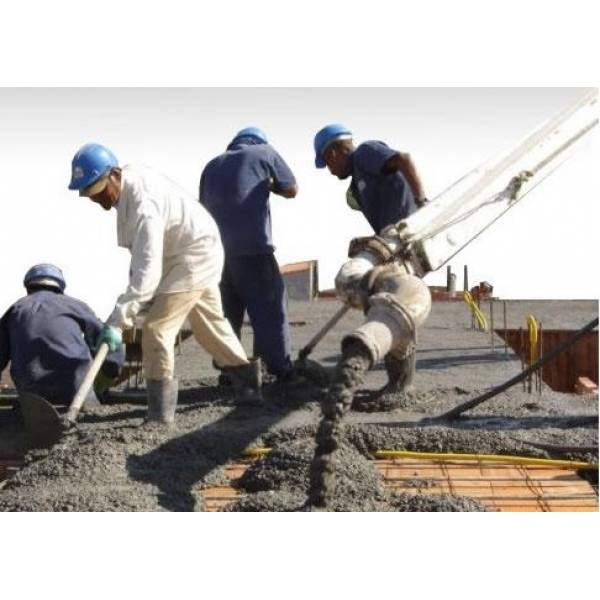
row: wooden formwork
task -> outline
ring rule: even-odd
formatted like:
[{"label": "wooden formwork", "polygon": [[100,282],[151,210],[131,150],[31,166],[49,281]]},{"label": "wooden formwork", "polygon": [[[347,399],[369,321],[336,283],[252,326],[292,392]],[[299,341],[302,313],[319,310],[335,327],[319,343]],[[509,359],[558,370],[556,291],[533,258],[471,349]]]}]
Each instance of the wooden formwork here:
[{"label": "wooden formwork", "polygon": [[[570,392],[575,391],[575,385],[579,377],[586,377],[598,384],[598,331],[590,331],[570,348],[551,361],[542,368],[542,379],[553,391]],[[503,338],[515,353],[526,361],[529,357],[530,349],[527,331],[523,336],[520,329],[495,329],[496,333]],[[552,350],[572,337],[577,331],[544,329],[540,332],[543,354],[549,354]]]},{"label": "wooden formwork", "polygon": [[[377,459],[375,463],[386,487],[399,493],[434,495],[444,493],[474,498],[485,504],[489,511],[512,512],[598,512],[598,496],[591,484],[580,477],[575,470],[535,465],[520,465],[453,460],[447,461],[404,459]],[[237,481],[253,460],[245,460],[229,465],[226,472],[231,481],[230,485],[213,486],[198,490],[205,503],[205,509],[210,512],[220,511],[243,494],[236,486]]]}]

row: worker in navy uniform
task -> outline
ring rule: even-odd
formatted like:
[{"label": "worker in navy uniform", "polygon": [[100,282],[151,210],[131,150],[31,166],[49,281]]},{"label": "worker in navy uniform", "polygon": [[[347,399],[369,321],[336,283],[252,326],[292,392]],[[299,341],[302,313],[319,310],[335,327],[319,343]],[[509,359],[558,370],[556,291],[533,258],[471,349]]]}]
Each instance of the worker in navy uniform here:
[{"label": "worker in navy uniform", "polygon": [[302,379],[293,368],[291,357],[291,341],[287,310],[287,293],[274,252],[269,197],[271,192],[286,198],[295,198],[298,189],[294,175],[282,157],[268,142],[265,133],[256,127],[248,127],[238,132],[228,146],[226,151],[209,162],[202,172],[199,193],[200,201],[211,214],[219,227],[225,251],[225,262],[221,283],[223,310],[239,338],[245,310],[247,311],[254,333],[254,351],[262,358],[269,372],[281,382],[294,385],[302,383]]},{"label": "worker in navy uniform", "polygon": [[[28,294],[20,299],[9,308],[0,320],[0,373],[10,364],[10,373],[18,392],[36,393],[55,405],[68,405],[75,395],[92,362],[94,352],[103,323],[85,303],[64,294],[66,284],[62,271],[52,264],[38,264],[29,269],[23,281]],[[84,404],[87,408],[98,404],[98,397],[102,397],[119,374],[124,361],[124,353],[122,349],[108,355]]]},{"label": "worker in navy uniform", "polygon": [[380,234],[383,229],[409,216],[427,201],[425,197],[421,180],[409,154],[392,149],[381,141],[367,141],[355,147],[352,138],[352,133],[346,126],[339,124],[332,124],[323,128],[316,134],[314,143],[315,153],[315,164],[317,168],[327,167],[331,173],[341,179],[352,178],[346,195],[347,203],[351,208],[362,212],[376,234]]},{"label": "worker in navy uniform", "polygon": [[[350,208],[361,211],[378,237],[384,229],[406,218],[427,202],[420,177],[409,154],[392,149],[382,141],[366,141],[355,147],[351,130],[343,124],[330,124],[318,131],[314,139],[315,165],[318,169],[327,167],[331,174],[342,180],[351,178],[350,185],[346,193],[346,201]],[[380,398],[392,408],[398,401],[397,393],[409,390],[414,376],[416,360],[415,347],[411,346],[401,352],[390,352],[383,358],[389,382],[380,392]]]}]

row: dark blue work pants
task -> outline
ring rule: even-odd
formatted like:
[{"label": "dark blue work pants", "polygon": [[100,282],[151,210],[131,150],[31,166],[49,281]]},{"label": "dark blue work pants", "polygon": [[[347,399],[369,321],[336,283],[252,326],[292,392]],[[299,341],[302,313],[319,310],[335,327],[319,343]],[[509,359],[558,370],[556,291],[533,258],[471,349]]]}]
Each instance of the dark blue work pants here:
[{"label": "dark blue work pants", "polygon": [[237,336],[241,339],[241,330],[245,311],[247,311],[254,333],[254,352],[264,360],[270,373],[279,377],[288,372],[292,368],[291,357],[291,340],[287,312],[287,293],[277,262],[273,254],[264,254],[232,257],[226,257],[220,286],[224,313],[231,324]]}]

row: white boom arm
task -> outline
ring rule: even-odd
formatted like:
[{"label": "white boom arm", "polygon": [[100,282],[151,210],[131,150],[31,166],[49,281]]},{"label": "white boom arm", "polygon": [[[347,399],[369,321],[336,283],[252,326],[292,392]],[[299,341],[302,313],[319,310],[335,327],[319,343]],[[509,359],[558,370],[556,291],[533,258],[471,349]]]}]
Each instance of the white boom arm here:
[{"label": "white boom arm", "polygon": [[421,209],[396,226],[405,254],[417,274],[422,276],[439,268],[481,233],[544,179],[558,166],[572,154],[579,142],[598,122],[598,89],[592,89],[585,93],[579,100],[525,138],[510,151],[488,162],[468,174]]}]

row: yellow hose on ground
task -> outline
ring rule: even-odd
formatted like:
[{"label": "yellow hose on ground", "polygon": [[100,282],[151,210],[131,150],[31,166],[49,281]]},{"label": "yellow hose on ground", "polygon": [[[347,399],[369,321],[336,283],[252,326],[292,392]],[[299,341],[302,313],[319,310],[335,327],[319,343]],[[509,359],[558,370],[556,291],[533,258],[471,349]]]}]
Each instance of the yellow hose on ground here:
[{"label": "yellow hose on ground", "polygon": [[449,453],[436,453],[416,452],[400,450],[378,450],[373,453],[375,458],[411,458],[429,460],[446,461],[455,460],[489,462],[501,462],[534,466],[545,466],[559,468],[598,470],[598,464],[579,461],[560,460],[521,456],[501,455],[471,454]]},{"label": "yellow hose on ground", "polygon": [[[377,450],[372,454],[376,459],[391,458],[413,458],[427,460],[447,461],[454,460],[489,462],[500,462],[536,466],[545,466],[559,468],[594,470],[598,470],[598,464],[581,461],[571,461],[565,460],[545,459],[533,457],[504,455],[471,454],[449,453],[437,453],[419,452],[400,450]],[[242,453],[244,457],[262,457],[270,452],[272,448],[264,447],[245,449]]]},{"label": "yellow hose on ground", "polygon": [[539,327],[539,323],[531,313],[527,319],[530,346],[529,361],[529,366],[535,363],[538,358]]},{"label": "yellow hose on ground", "polygon": [[263,456],[267,454],[271,451],[271,448],[265,447],[257,447],[255,448],[249,448],[242,451],[242,455],[246,457],[259,457]]},{"label": "yellow hose on ground", "polygon": [[463,298],[466,303],[471,311],[477,322],[478,326],[481,331],[488,331],[488,326],[487,321],[484,315],[473,298],[472,294],[468,291],[463,291]]}]

